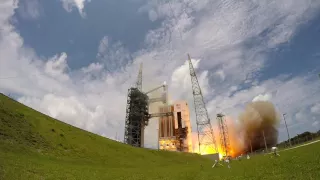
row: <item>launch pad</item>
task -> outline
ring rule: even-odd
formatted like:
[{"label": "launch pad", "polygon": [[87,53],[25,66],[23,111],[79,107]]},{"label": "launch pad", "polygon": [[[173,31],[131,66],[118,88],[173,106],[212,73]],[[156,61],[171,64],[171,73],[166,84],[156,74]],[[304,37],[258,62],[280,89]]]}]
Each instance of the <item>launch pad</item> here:
[{"label": "launch pad", "polygon": [[[141,63],[136,86],[129,89],[128,92],[126,112],[124,143],[137,147],[144,147],[144,130],[151,118],[155,117],[159,117],[158,147],[159,149],[168,150],[189,152],[193,152],[192,142],[191,127],[189,109],[187,103],[177,103],[173,105],[167,105],[167,87],[166,83],[147,92],[142,92],[142,65]],[[194,101],[199,148],[199,154],[205,154],[200,150],[208,148],[213,149],[218,153],[216,142],[211,123],[205,104],[197,77],[189,54],[188,55],[188,62],[191,80],[192,92]],[[160,108],[159,113],[149,114],[149,105],[156,102],[163,102],[164,106]],[[161,88],[165,91],[161,97],[153,98],[148,97],[148,93],[152,92]]]},{"label": "launch pad", "polygon": [[149,105],[155,102],[162,101],[166,104],[166,96],[159,98],[149,98],[148,93],[156,90],[162,88],[164,88],[166,94],[166,85],[164,84],[152,90],[145,93],[137,88],[133,87],[128,90],[127,102],[126,113],[125,127],[124,142],[127,144],[137,147],[144,147],[144,128],[148,125],[149,119],[154,118],[152,117],[172,116],[172,113],[168,112],[164,113],[159,113],[149,114]]},{"label": "launch pad", "polygon": [[[137,147],[144,147],[144,132],[145,128],[148,124],[150,119],[155,117],[159,117],[158,145],[159,149],[164,150],[175,151],[192,152],[192,145],[191,126],[188,107],[185,101],[178,102],[171,105],[167,105],[167,86],[165,82],[161,85],[149,91],[145,92],[142,91],[142,64],[140,68],[137,82],[135,87],[131,87],[128,91],[126,111],[125,130],[124,139],[124,143]],[[151,104],[157,102],[161,102],[164,104],[159,107],[159,112],[153,113],[149,113],[149,108]],[[163,93],[160,97],[152,98],[149,97],[148,94],[159,89],[163,89]]]}]

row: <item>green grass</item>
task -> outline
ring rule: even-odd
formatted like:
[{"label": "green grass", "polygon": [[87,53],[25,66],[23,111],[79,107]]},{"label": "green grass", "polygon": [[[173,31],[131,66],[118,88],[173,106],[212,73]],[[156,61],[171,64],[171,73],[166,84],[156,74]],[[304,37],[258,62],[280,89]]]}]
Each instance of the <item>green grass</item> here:
[{"label": "green grass", "polygon": [[[320,143],[316,143],[311,145],[283,152],[279,158],[270,158],[270,155],[253,157],[249,160],[235,161],[231,163],[232,169],[224,167],[211,168],[212,162],[205,158],[198,155],[182,153],[166,152],[136,148],[107,139],[71,126],[46,116],[8,98],[0,94],[0,179],[25,180],[50,179],[54,180],[59,179],[67,180],[78,179],[107,179],[144,180],[148,179],[153,180],[157,180],[161,179],[166,180],[184,180],[235,179],[319,179],[320,175]],[[202,164],[203,168],[199,165]]]}]

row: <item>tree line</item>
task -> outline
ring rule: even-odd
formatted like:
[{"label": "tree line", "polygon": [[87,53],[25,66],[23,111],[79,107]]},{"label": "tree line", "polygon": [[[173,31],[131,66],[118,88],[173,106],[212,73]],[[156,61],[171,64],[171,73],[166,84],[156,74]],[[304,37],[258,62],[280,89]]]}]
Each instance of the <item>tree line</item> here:
[{"label": "tree line", "polygon": [[[294,145],[295,145],[307,142],[320,137],[320,130],[316,132],[311,132],[307,131],[300,134],[298,134],[295,136],[291,138],[290,139],[292,147]],[[285,141],[284,141],[277,144],[278,147],[286,147],[290,145],[290,144],[289,140]]]}]

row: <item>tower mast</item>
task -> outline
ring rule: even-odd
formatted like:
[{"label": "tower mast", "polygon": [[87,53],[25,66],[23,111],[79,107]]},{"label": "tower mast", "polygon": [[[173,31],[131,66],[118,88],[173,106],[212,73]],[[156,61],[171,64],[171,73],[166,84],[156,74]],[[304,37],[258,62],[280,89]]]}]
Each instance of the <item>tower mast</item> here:
[{"label": "tower mast", "polygon": [[136,83],[136,87],[138,90],[142,92],[142,71],[143,65],[141,62],[140,65],[138,76]]},{"label": "tower mast", "polygon": [[196,121],[198,134],[199,148],[199,153],[202,154],[201,149],[203,147],[202,151],[203,150],[204,150],[208,147],[210,147],[217,152],[216,140],[215,139],[214,134],[210,120],[206,107],[204,102],[203,97],[199,83],[193,66],[191,60],[189,53],[188,55],[189,69],[190,71],[191,81],[194,100],[195,111],[196,115]]}]

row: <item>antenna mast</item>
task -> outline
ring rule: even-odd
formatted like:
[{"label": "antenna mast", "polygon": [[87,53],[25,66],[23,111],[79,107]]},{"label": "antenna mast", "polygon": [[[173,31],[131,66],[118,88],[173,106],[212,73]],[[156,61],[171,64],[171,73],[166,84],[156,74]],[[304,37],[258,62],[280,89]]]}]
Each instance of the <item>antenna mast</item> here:
[{"label": "antenna mast", "polygon": [[142,71],[143,65],[141,62],[140,65],[137,81],[136,84],[136,88],[140,91],[142,92]]},{"label": "antenna mast", "polygon": [[190,72],[192,88],[193,93],[195,110],[196,116],[196,121],[198,133],[199,149],[199,153],[202,154],[201,150],[203,151],[209,146],[215,150],[215,152],[219,152],[217,150],[216,142],[213,131],[209,116],[204,102],[203,97],[199,83],[193,66],[191,60],[189,53],[188,55],[188,59]]}]

